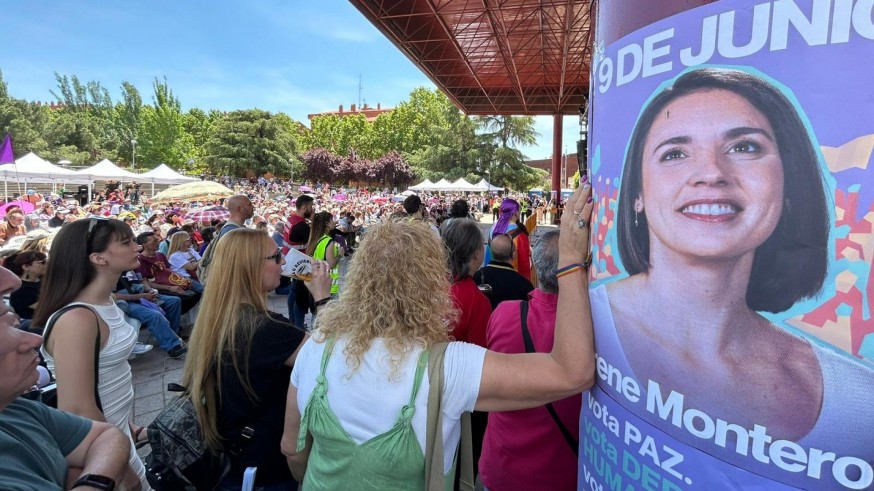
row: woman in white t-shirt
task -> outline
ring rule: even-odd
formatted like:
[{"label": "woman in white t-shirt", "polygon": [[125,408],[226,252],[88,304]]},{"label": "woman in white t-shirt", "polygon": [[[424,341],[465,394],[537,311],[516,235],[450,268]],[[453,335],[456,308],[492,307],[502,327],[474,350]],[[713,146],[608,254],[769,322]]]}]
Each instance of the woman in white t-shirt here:
[{"label": "woman in white t-shirt", "polygon": [[[445,247],[425,222],[404,220],[391,221],[371,227],[349,264],[343,294],[320,310],[312,338],[303,345],[294,366],[286,406],[286,425],[281,445],[293,474],[308,491],[347,488],[351,481],[358,490],[425,488],[425,441],[428,389],[427,365],[431,346],[450,340],[448,327],[457,313],[453,310]],[[451,341],[445,351],[442,402],[443,473],[449,481],[454,470],[454,456],[459,443],[461,414],[472,411],[504,411],[534,407],[579,393],[591,386],[594,379],[594,350],[584,262],[588,251],[588,219],[592,210],[590,186],[584,185],[568,200],[567,209],[576,215],[574,220],[563,220],[559,249],[560,290],[553,352],[512,355],[494,353],[479,346]]]},{"label": "woman in white t-shirt", "polygon": [[184,277],[195,280],[196,270],[199,264],[201,257],[193,246],[193,241],[187,232],[179,231],[170,236],[167,256],[172,271]]}]

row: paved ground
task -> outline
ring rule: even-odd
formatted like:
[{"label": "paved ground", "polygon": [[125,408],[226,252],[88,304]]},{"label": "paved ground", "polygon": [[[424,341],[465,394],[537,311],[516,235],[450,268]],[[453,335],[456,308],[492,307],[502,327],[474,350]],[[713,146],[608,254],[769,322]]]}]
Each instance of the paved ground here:
[{"label": "paved ground", "polygon": [[[176,360],[169,358],[164,351],[155,346],[153,350],[131,361],[135,396],[134,409],[134,423],[138,425],[148,425],[164,407],[176,394],[165,391],[168,383],[179,383],[185,359]],[[287,316],[286,296],[278,296],[270,293],[268,299],[269,309]],[[141,341],[156,345],[154,338],[150,338],[148,331],[143,329],[140,335]],[[551,226],[541,226],[536,229],[532,240],[545,231],[556,228]],[[488,217],[479,223],[485,234],[491,224],[491,217]],[[345,273],[345,261],[341,261],[341,289],[343,277]],[[141,456],[148,452],[147,448],[141,450]]]}]

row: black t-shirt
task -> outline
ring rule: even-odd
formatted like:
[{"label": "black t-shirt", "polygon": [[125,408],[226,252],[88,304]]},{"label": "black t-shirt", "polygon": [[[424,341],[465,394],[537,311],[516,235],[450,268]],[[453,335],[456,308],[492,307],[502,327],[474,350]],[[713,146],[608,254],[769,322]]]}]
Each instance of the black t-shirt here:
[{"label": "black t-shirt", "polygon": [[289,232],[289,238],[290,242],[295,243],[301,243],[305,244],[309,241],[310,229],[310,225],[304,220],[303,220],[293,226]]},{"label": "black t-shirt", "polygon": [[473,276],[475,282],[479,285],[484,283],[489,284],[492,288],[492,292],[488,297],[493,310],[496,309],[498,304],[504,301],[511,300],[528,300],[528,295],[533,289],[532,283],[512,269],[511,264],[497,261],[492,261],[489,265],[476,271]]},{"label": "black t-shirt", "polygon": [[33,282],[21,281],[21,287],[10,295],[10,303],[14,311],[23,319],[32,319],[34,310],[30,307],[38,301],[40,286],[40,282]]},{"label": "black t-shirt", "polygon": [[237,355],[242,362],[248,350],[248,379],[257,399],[257,403],[251,400],[228,359],[222,370],[221,407],[218,416],[218,433],[226,440],[237,440],[243,427],[250,426],[256,431],[253,438],[240,455],[233,458],[231,475],[241,479],[246,467],[258,466],[257,485],[262,486],[292,480],[285,456],[281,453],[280,444],[283,430],[287,391],[289,385],[291,368],[283,365],[303,341],[305,332],[293,326],[289,320],[279,314],[271,313],[255,331],[249,349],[241,346]]}]

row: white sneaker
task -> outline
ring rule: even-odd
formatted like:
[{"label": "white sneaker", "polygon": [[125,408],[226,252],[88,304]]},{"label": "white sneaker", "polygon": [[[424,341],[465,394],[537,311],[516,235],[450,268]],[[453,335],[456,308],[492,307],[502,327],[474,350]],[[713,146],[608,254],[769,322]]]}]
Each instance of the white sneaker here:
[{"label": "white sneaker", "polygon": [[136,356],[144,354],[152,350],[153,349],[153,345],[136,342],[128,360],[136,358]]}]

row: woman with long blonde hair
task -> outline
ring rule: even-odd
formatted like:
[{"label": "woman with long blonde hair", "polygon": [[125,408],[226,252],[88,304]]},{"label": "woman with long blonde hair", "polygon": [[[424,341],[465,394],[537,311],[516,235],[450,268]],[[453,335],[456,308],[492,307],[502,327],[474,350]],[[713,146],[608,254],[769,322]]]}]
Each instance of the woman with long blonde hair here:
[{"label": "woman with long blonde hair", "polygon": [[200,263],[201,256],[193,246],[193,240],[187,232],[179,231],[172,234],[169,238],[169,244],[167,254],[166,254],[172,271],[192,281],[191,289],[197,292],[203,292],[203,286],[198,280],[196,271]]},{"label": "woman with long blonde hair", "polygon": [[[299,349],[307,335],[286,318],[267,309],[267,293],[278,285],[284,259],[266,231],[242,228],[231,231],[218,242],[212,259],[210,287],[204,292],[190,342],[182,379],[193,401],[203,401],[194,405],[205,442],[210,449],[231,451],[232,468],[219,489],[241,489],[243,471],[249,466],[258,466],[256,486],[274,490],[297,489],[280,450],[287,381]],[[314,266],[313,292],[319,300],[328,297],[329,282],[323,265]],[[240,436],[251,431],[251,438],[245,439]]]},{"label": "woman with long blonde hair", "polygon": [[[429,384],[425,373],[432,347],[449,339],[449,327],[457,315],[450,296],[450,279],[445,248],[426,222],[392,220],[371,227],[349,264],[343,295],[327,304],[318,315],[313,336],[301,348],[288,391],[287,412],[282,447],[294,476],[310,491],[342,489],[371,490],[398,489],[425,489],[425,433]],[[441,397],[442,428],[437,433],[443,441],[442,467],[435,467],[451,482],[463,411],[504,411],[534,407],[581,392],[593,384],[595,359],[584,262],[588,251],[588,218],[591,213],[590,187],[586,184],[567,201],[567,208],[584,219],[563,221],[559,247],[562,273],[553,352],[512,355],[500,354],[472,344],[452,342],[447,345],[443,364],[445,385]]]}]

